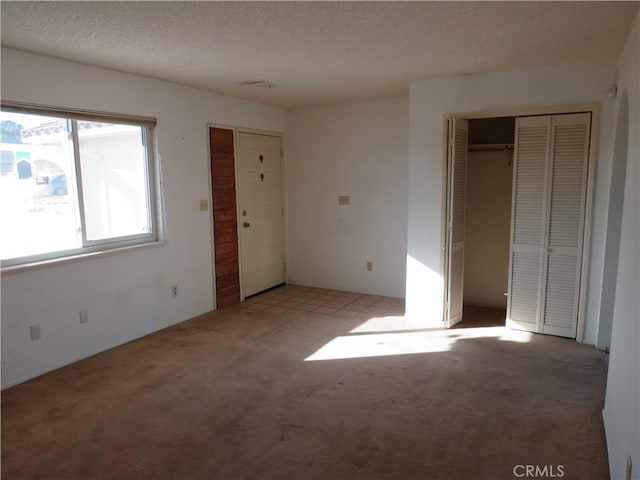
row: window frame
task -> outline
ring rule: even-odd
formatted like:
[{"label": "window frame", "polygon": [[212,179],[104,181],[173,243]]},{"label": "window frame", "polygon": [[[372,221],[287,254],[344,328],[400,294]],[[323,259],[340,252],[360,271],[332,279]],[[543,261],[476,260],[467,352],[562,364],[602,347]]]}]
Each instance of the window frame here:
[{"label": "window frame", "polygon": [[[0,266],[2,271],[49,261],[63,260],[70,257],[75,257],[148,244],[155,244],[161,242],[161,199],[159,194],[161,185],[160,176],[159,156],[156,152],[156,118],[150,117],[47,106],[1,100],[0,109],[4,112],[8,112],[56,117],[66,121],[73,149],[75,174],[66,178],[73,178],[74,185],[68,187],[75,189],[77,195],[82,245],[76,248],[47,252],[1,260]],[[87,239],[85,201],[83,194],[82,175],[78,129],[79,120],[129,125],[140,127],[145,159],[145,184],[147,191],[146,204],[150,231],[139,234],[120,236],[94,240]]]}]

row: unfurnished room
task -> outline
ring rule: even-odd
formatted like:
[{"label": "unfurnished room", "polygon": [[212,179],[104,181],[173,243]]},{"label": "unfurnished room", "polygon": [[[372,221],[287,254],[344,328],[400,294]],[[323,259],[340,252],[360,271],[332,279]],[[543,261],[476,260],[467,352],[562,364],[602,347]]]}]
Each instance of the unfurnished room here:
[{"label": "unfurnished room", "polygon": [[324,2],[5,1],[1,2],[0,167],[1,473],[4,479],[92,480],[97,479],[395,479],[490,480],[529,478],[640,480],[640,2]]}]

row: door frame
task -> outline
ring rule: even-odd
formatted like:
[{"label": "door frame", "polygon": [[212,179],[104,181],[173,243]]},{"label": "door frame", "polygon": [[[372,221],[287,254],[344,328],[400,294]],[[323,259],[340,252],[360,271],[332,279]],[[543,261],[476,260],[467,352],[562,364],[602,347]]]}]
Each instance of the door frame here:
[{"label": "door frame", "polygon": [[451,173],[448,167],[448,153],[449,145],[448,124],[451,119],[458,118],[469,120],[486,118],[531,116],[542,115],[555,115],[585,112],[591,113],[591,126],[587,172],[587,184],[581,265],[576,337],[576,342],[584,343],[587,298],[590,254],[591,249],[596,167],[601,104],[597,103],[554,105],[488,110],[469,112],[451,113],[443,115],[443,160],[441,232],[441,270],[443,274],[444,285],[443,304],[443,322],[445,322],[444,314],[446,306],[447,296],[446,287],[449,282],[447,240],[446,232],[448,205],[447,187]]},{"label": "door frame", "polygon": [[[242,266],[242,253],[240,249],[240,216],[238,178],[238,152],[237,141],[238,133],[256,134],[280,138],[281,156],[281,184],[282,188],[281,195],[283,210],[282,220],[283,238],[283,256],[286,267],[288,263],[288,251],[287,244],[288,232],[286,198],[287,187],[286,180],[286,152],[285,133],[281,132],[229,125],[212,122],[207,122],[206,128],[208,177],[210,214],[209,218],[210,226],[212,261],[212,272],[213,304],[215,309],[217,304],[216,289],[215,254],[213,254],[215,247],[215,237],[213,217],[213,191],[211,157],[211,146],[208,140],[210,128],[218,128],[232,131],[234,143],[234,165],[236,204],[236,211],[237,219],[236,224],[238,239],[238,249],[240,301],[244,301],[245,297],[243,289]],[[289,269],[285,267],[284,278],[286,284],[289,280]]]}]

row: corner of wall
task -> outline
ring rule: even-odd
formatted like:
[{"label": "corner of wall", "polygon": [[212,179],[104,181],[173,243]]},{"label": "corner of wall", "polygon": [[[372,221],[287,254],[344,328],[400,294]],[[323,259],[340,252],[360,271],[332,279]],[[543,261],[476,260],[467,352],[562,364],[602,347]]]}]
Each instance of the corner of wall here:
[{"label": "corner of wall", "polygon": [[611,479],[626,478],[627,457],[631,458],[634,465],[631,478],[640,479],[640,378],[638,374],[640,367],[640,300],[638,296],[640,289],[640,219],[637,214],[640,208],[640,13],[636,18],[620,58],[618,86],[621,93],[627,92],[629,101],[627,158],[624,196],[621,222],[620,247],[613,310],[613,320],[605,405],[603,413],[608,450]]}]

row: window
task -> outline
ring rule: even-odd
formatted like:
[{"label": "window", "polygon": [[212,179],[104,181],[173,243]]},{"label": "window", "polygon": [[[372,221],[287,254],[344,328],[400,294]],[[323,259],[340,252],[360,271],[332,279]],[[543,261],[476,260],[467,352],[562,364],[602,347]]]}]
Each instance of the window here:
[{"label": "window", "polygon": [[0,118],[0,219],[3,234],[0,238],[0,255],[3,267],[156,241],[156,212],[154,188],[154,162],[150,141],[155,119],[122,116],[3,103]]}]

